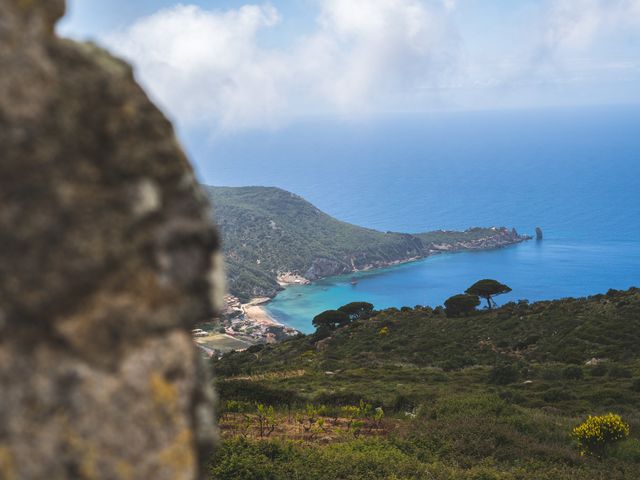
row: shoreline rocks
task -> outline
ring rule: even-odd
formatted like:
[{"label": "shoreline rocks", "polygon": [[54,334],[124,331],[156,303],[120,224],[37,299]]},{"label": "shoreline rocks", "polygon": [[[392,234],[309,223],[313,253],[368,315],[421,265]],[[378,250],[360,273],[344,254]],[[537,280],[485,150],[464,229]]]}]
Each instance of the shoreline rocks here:
[{"label": "shoreline rocks", "polygon": [[[405,257],[384,261],[377,261],[371,262],[367,261],[367,256],[364,252],[355,254],[341,262],[337,260],[325,258],[318,258],[314,260],[311,266],[304,274],[303,278],[312,282],[327,277],[392,266],[419,260],[438,253],[452,253],[464,251],[485,250],[501,248],[531,240],[531,236],[518,234],[515,228],[510,230],[504,227],[493,227],[494,234],[476,239],[446,243],[425,243],[416,236],[414,238],[420,245],[421,254],[415,255],[413,251]],[[471,232],[480,228],[474,227],[465,232]]]}]

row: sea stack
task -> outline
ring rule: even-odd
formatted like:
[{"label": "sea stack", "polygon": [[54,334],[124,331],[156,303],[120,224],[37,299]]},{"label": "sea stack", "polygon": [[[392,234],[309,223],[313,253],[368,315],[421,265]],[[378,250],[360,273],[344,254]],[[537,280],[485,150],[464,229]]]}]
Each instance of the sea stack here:
[{"label": "sea stack", "polygon": [[539,241],[543,239],[543,233],[541,228],[540,227],[536,227],[536,240],[538,240]]}]

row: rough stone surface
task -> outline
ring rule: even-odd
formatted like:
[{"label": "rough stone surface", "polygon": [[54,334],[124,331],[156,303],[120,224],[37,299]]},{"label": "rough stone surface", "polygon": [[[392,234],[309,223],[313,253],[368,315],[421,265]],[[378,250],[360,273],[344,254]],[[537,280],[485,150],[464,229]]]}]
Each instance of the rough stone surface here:
[{"label": "rough stone surface", "polygon": [[0,317],[0,477],[4,479],[192,479],[200,477],[199,462],[214,440],[212,397],[189,331],[195,321],[211,316],[220,293],[218,239],[209,221],[208,207],[170,125],[135,83],[130,67],[96,47],[55,38],[54,24],[64,11],[63,0],[0,0]]}]

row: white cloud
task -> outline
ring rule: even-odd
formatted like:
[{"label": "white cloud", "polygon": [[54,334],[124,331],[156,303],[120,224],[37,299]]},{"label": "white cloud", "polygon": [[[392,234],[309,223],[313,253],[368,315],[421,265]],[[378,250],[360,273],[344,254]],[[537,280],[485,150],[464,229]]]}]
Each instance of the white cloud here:
[{"label": "white cloud", "polygon": [[446,10],[450,11],[455,9],[457,6],[457,0],[443,0],[443,4]]},{"label": "white cloud", "polygon": [[[639,80],[637,48],[631,45],[640,41],[640,0],[547,0],[528,10],[528,22],[520,24],[521,38],[513,33],[503,39],[506,45],[512,42],[519,47],[506,54],[495,55],[490,49],[484,57],[479,56],[468,58],[465,86],[473,85],[485,89],[492,89],[499,94],[489,100],[498,106],[512,103],[526,106],[546,104],[552,105],[617,102],[620,98],[612,85],[618,84],[629,93],[631,83]],[[629,97],[636,101],[638,95],[634,94]]]},{"label": "white cloud", "polygon": [[[315,24],[305,35],[287,36],[286,45],[277,30],[287,20],[270,4],[248,5],[232,10],[208,10],[192,5],[179,5],[145,17],[103,39],[106,45],[135,64],[137,75],[152,96],[181,126],[210,125],[213,131],[276,127],[299,114],[325,113],[355,116],[392,110],[427,110],[433,107],[498,108],[504,105],[529,106],[539,104],[537,94],[551,102],[582,101],[581,84],[587,92],[600,82],[603,102],[608,98],[612,82],[632,82],[640,77],[636,47],[629,47],[640,40],[640,0],[548,0],[529,6],[524,15],[510,14],[516,25],[485,34],[474,29],[458,32],[457,19],[469,28],[469,11],[475,12],[473,3],[456,0],[312,0],[318,9]],[[281,40],[279,44],[263,42],[272,33]],[[620,53],[616,46],[626,44],[627,51]],[[619,35],[627,35],[631,42],[621,41]]]},{"label": "white cloud", "polygon": [[303,56],[308,59],[323,58],[324,62],[308,65],[311,76],[320,80],[318,86],[325,97],[344,110],[367,108],[367,104],[373,107],[385,102],[385,96],[393,97],[396,102],[398,96],[415,96],[423,87],[439,83],[445,79],[448,72],[455,66],[457,58],[457,38],[452,27],[441,10],[436,8],[427,8],[424,2],[415,0],[323,0],[319,19],[320,31],[305,44],[306,51]]},{"label": "white cloud", "polygon": [[273,27],[281,20],[274,7],[249,5],[227,12],[209,12],[194,6],[179,5],[138,21],[125,30],[114,33],[105,38],[106,44],[133,63],[142,82],[147,86],[154,98],[174,116],[188,123],[206,121],[214,114],[221,126],[249,126],[271,121],[282,100],[279,81],[284,67],[278,57],[260,49],[255,38],[261,29]]},{"label": "white cloud", "polygon": [[293,42],[289,48],[261,49],[259,37],[264,30],[277,27],[282,18],[272,5],[246,5],[237,10],[219,11],[181,5],[160,11],[104,38],[108,47],[133,62],[140,79],[154,97],[171,115],[186,124],[209,122],[216,128],[229,129],[272,126],[301,111],[308,112],[318,111],[354,114],[388,107],[400,96],[411,96],[425,87],[442,81],[455,63],[457,48],[456,36],[447,18],[445,6],[452,7],[450,0],[426,3],[422,0],[320,0],[316,31]]},{"label": "white cloud", "polygon": [[583,50],[588,48],[602,36],[613,33],[621,29],[636,28],[640,27],[640,0],[554,0],[549,12],[545,34],[543,39],[544,45],[549,51],[565,54]]}]

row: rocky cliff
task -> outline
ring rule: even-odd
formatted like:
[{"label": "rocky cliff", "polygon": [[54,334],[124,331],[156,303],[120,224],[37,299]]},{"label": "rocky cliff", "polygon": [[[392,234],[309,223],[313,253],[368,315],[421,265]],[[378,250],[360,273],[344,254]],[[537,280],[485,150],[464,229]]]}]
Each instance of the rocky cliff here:
[{"label": "rocky cliff", "polygon": [[[519,235],[515,229],[510,230],[504,227],[498,228],[480,228],[476,227],[463,232],[432,232],[414,235],[408,234],[400,234],[405,241],[404,248],[390,253],[386,258],[371,258],[366,251],[356,252],[346,256],[341,261],[319,257],[314,259],[310,268],[306,271],[304,276],[311,281],[330,276],[385,267],[416,260],[440,253],[495,249],[513,245],[530,239],[529,235]],[[438,234],[445,237],[436,240]]]},{"label": "rocky cliff", "polygon": [[135,82],[129,66],[92,45],[77,44],[54,36],[54,24],[64,11],[63,0],[0,0],[0,147],[0,355],[0,479],[198,479],[201,452],[209,449],[214,439],[212,399],[188,329],[211,314],[222,287],[217,235],[210,223],[208,207],[170,125]]}]

